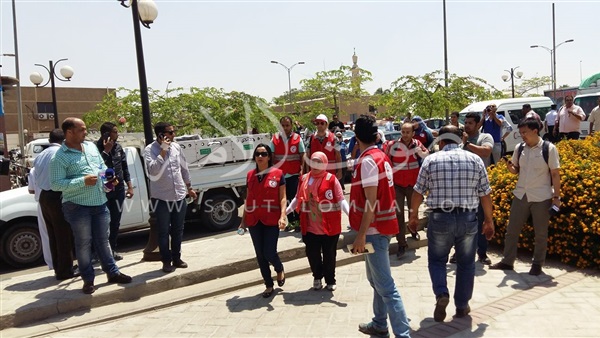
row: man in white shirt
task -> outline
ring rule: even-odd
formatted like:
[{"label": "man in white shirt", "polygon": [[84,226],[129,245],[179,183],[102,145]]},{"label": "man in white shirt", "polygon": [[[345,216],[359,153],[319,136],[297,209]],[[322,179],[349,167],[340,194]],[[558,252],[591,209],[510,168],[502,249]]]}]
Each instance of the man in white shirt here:
[{"label": "man in white shirt", "polygon": [[581,121],[585,121],[586,117],[585,113],[581,107],[574,104],[573,101],[574,99],[572,95],[566,95],[564,100],[565,104],[559,111],[555,126],[554,132],[556,137],[557,129],[561,140],[563,138],[577,140],[580,136],[580,127]]},{"label": "man in white shirt", "polygon": [[548,136],[548,140],[554,143],[555,139],[553,133],[557,117],[557,113],[556,109],[557,107],[556,103],[551,105],[551,110],[546,114],[544,122],[544,130],[547,134]]},{"label": "man in white shirt", "polygon": [[595,107],[591,112],[589,117],[590,129],[590,135],[593,135],[595,130],[594,129],[594,124],[595,124],[597,120],[598,122],[596,125],[596,129],[600,130],[600,126],[599,128],[600,122],[600,98],[599,96],[597,103],[598,101],[598,106]]},{"label": "man in white shirt", "polygon": [[524,147],[519,144],[515,147],[514,156],[507,164],[508,170],[514,174],[518,174],[518,181],[513,192],[514,196],[511,206],[508,226],[506,231],[503,258],[500,262],[490,266],[490,269],[507,270],[513,270],[514,262],[517,257],[517,251],[520,233],[529,216],[532,217],[535,236],[535,243],[532,264],[529,274],[536,276],[541,274],[545,261],[548,242],[548,231],[550,219],[550,207],[560,208],[560,189],[561,183],[559,171],[560,167],[558,151],[553,144],[548,144],[548,162],[544,157],[544,142],[539,135],[539,123],[534,119],[524,119],[519,124],[519,131],[525,143]]}]

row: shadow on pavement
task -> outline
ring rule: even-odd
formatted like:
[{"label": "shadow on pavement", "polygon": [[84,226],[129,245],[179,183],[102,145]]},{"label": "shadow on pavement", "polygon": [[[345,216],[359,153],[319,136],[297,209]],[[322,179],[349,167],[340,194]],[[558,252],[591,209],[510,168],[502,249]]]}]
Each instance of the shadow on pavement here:
[{"label": "shadow on pavement", "polygon": [[333,299],[334,293],[325,289],[319,290],[313,290],[311,287],[310,289],[293,292],[282,292],[283,300],[285,304],[297,306],[301,306],[309,304],[315,304],[330,303],[335,305],[339,307],[346,307],[347,303],[340,302]]}]

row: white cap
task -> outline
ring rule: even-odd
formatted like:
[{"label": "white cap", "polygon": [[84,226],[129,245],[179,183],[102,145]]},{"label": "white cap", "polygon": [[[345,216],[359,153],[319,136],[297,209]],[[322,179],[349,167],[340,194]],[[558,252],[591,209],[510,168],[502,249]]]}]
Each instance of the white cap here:
[{"label": "white cap", "polygon": [[328,123],[328,119],[326,115],[322,114],[320,114],[313,120],[316,121],[323,121],[327,123]]}]

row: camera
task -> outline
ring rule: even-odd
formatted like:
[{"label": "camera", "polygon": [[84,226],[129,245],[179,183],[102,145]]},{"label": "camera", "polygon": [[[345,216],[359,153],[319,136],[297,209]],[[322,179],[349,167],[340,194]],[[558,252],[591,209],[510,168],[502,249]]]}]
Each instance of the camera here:
[{"label": "camera", "polygon": [[486,107],[486,112],[489,112],[487,113],[491,112],[491,107],[487,106],[489,107]]}]

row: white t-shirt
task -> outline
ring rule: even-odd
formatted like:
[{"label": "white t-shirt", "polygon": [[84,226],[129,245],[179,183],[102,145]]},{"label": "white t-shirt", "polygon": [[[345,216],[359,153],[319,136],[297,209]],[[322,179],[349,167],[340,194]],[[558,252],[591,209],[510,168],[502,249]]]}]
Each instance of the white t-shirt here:
[{"label": "white t-shirt", "polygon": [[598,106],[596,106],[591,112],[588,120],[589,122],[594,124],[594,131],[600,131],[600,105]]},{"label": "white t-shirt", "polygon": [[545,119],[546,122],[548,126],[554,126],[556,122],[557,115],[557,111],[556,110],[552,110],[546,114]]},{"label": "white t-shirt", "polygon": [[[378,186],[379,180],[379,174],[377,164],[371,156],[367,155],[362,159],[360,170],[361,184],[363,188],[368,187]],[[369,227],[366,233],[368,235],[374,235],[379,233],[375,227]],[[371,148],[365,149],[365,152]],[[371,147],[376,147],[375,145]]]}]

